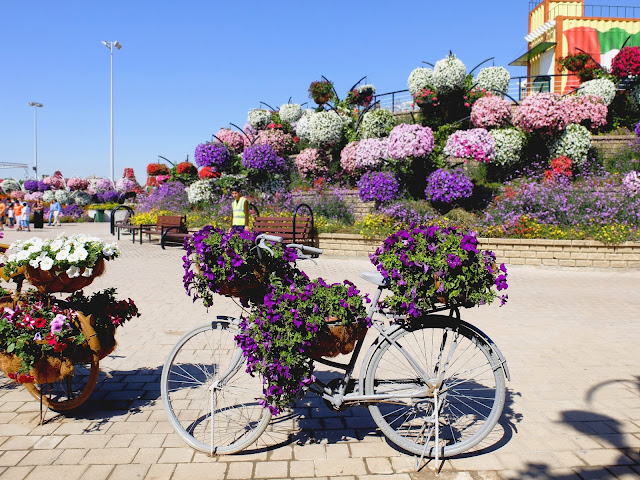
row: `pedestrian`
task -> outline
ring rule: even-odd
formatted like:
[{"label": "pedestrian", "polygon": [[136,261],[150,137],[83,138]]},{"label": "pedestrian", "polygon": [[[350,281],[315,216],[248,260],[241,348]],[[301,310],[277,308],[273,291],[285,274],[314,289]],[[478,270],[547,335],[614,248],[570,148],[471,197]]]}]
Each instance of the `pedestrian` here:
[{"label": "pedestrian", "polygon": [[14,224],[15,214],[13,208],[13,202],[9,201],[7,206],[6,213],[9,224],[9,228],[14,228]]},{"label": "pedestrian", "polygon": [[15,202],[13,208],[14,215],[15,219],[15,224],[17,227],[16,231],[21,231],[23,230],[21,221],[22,217],[22,206],[19,202]]},{"label": "pedestrian", "polygon": [[50,224],[50,226],[52,221],[54,226],[56,225],[60,226],[61,225],[60,220],[61,215],[62,217],[62,208],[60,203],[56,200],[55,201],[50,207],[50,216],[49,218]]},{"label": "pedestrian", "polygon": [[34,221],[34,228],[38,229],[42,229],[43,227],[43,217],[44,207],[41,201],[37,200],[35,204],[33,211]]},{"label": "pedestrian", "polygon": [[231,232],[249,231],[249,204],[246,198],[241,195],[240,187],[236,185],[237,186],[232,187],[232,195],[233,199],[232,204],[232,211],[233,215],[232,220]]},{"label": "pedestrian", "polygon": [[31,231],[30,226],[30,219],[31,209],[28,202],[23,202],[22,204],[21,219],[21,225],[23,230]]},{"label": "pedestrian", "polygon": [[0,201],[0,230],[4,230],[6,207],[5,201]]}]

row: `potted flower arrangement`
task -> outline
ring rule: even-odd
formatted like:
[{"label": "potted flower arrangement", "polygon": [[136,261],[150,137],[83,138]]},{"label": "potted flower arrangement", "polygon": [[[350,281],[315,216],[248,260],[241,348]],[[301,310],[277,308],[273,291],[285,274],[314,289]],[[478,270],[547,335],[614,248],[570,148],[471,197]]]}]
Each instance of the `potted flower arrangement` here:
[{"label": "potted flower arrangement", "polygon": [[[478,251],[478,242],[474,233],[464,233],[453,227],[419,226],[413,224],[406,230],[401,230],[387,238],[370,258],[372,262],[383,276],[390,279],[392,294],[384,299],[385,305],[397,314],[417,317],[434,308],[437,303],[451,305],[474,306],[492,302],[498,295],[493,287],[498,291],[506,290],[508,286],[506,269],[504,265],[496,266],[496,256],[492,251]],[[506,303],[507,295],[500,295],[501,303]]]},{"label": "potted flower arrangement", "polygon": [[53,239],[43,239],[35,237],[29,240],[16,242],[11,248],[16,251],[9,256],[4,270],[9,274],[16,272],[21,266],[26,268],[26,276],[29,282],[43,292],[72,292],[80,289],[90,284],[96,276],[100,275],[104,272],[105,260],[110,260],[119,256],[120,251],[116,243],[107,243],[96,237],[85,235],[71,235],[62,234]]},{"label": "potted flower arrangement", "polygon": [[375,94],[375,86],[368,84],[355,87],[355,88],[348,92],[346,102],[351,105],[368,107],[370,104]]},{"label": "potted flower arrangement", "polygon": [[310,84],[309,90],[310,98],[312,98],[315,103],[321,106],[327,103],[334,95],[334,90],[333,83],[328,80],[323,80],[321,81],[315,81]]},{"label": "potted flower arrangement", "polygon": [[169,173],[169,168],[167,165],[160,163],[151,163],[147,165],[147,174],[150,176],[164,175],[168,175]]},{"label": "potted flower arrangement", "polygon": [[[350,282],[329,285],[321,279],[310,281],[302,272],[294,271],[277,279],[272,277],[262,304],[254,306],[249,316],[240,323],[241,333],[235,338],[247,359],[248,371],[263,376],[264,382],[262,405],[270,409],[273,414],[278,414],[293,400],[304,393],[306,387],[314,381],[312,359],[322,356],[334,356],[340,353],[349,353],[354,347],[355,341],[364,337],[369,321],[366,317],[365,302],[368,298],[360,296],[357,288]],[[338,337],[345,342],[337,342]]]}]

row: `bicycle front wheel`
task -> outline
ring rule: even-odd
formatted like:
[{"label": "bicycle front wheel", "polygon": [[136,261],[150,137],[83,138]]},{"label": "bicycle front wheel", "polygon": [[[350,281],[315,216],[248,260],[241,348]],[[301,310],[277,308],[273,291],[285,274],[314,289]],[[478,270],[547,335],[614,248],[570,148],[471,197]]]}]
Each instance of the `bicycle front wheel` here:
[{"label": "bicycle front wheel", "polygon": [[164,365],[161,381],[161,391],[164,408],[170,422],[178,435],[194,449],[211,454],[230,454],[243,450],[256,441],[266,428],[271,418],[271,412],[258,402],[262,394],[262,380],[246,372],[246,362],[234,339],[239,330],[235,323],[222,317],[214,321],[196,328],[183,336],[173,348]]},{"label": "bicycle front wheel", "polygon": [[452,317],[437,315],[429,315],[395,331],[388,339],[381,340],[368,365],[365,382],[365,394],[370,395],[386,395],[386,399],[369,407],[372,417],[382,431],[393,443],[415,454],[434,458],[437,448],[440,457],[447,457],[467,451],[484,439],[491,431],[500,417],[505,402],[505,379],[501,364],[487,340],[468,324]]}]

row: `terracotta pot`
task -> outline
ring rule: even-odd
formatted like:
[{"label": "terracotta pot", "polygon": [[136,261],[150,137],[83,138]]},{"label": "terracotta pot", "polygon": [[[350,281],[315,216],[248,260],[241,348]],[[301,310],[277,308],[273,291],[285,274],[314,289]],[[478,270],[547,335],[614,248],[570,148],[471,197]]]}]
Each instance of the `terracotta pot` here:
[{"label": "terracotta pot", "polygon": [[317,344],[311,347],[310,356],[315,359],[323,357],[334,357],[340,354],[347,354],[352,352],[357,341],[363,339],[366,335],[368,329],[365,325],[347,326],[341,325],[339,319],[335,317],[331,317],[325,320],[325,323],[318,333]]},{"label": "terracotta pot", "polygon": [[65,271],[54,269],[47,271],[27,266],[25,274],[26,278],[30,284],[36,287],[40,293],[65,292],[74,292],[83,288],[91,284],[95,278],[103,274],[105,267],[105,261],[101,257],[94,267],[91,275],[87,277],[82,276],[82,272],[78,277],[70,278]]}]

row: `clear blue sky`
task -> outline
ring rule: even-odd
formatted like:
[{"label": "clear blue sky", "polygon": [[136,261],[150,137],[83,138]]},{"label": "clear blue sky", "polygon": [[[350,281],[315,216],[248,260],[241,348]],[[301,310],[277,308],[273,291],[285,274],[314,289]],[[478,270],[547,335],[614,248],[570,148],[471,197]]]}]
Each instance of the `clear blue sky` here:
[{"label": "clear blue sky", "polygon": [[[45,104],[38,111],[38,161],[40,174],[50,174],[58,168],[66,176],[110,175],[110,52],[100,41],[120,41],[123,49],[114,52],[115,178],[121,177],[124,167],[134,167],[139,182],[146,180],[145,166],[161,155],[178,162],[192,157],[197,144],[211,139],[211,134],[231,122],[244,126],[247,111],[263,101],[277,108],[290,98],[297,103],[308,101],[308,84],[324,75],[333,81],[341,95],[364,74],[380,93],[406,88],[407,75],[424,60],[434,63],[452,50],[469,68],[494,55],[496,65],[506,65],[526,50],[528,0],[460,0],[449,2],[405,1],[228,1],[184,1],[112,0],[108,2],[70,1],[0,1],[0,162],[34,163],[33,108],[27,105],[31,100]],[[24,178],[23,169],[0,170],[0,177]],[[508,67],[514,75],[525,75],[525,69]]]}]

